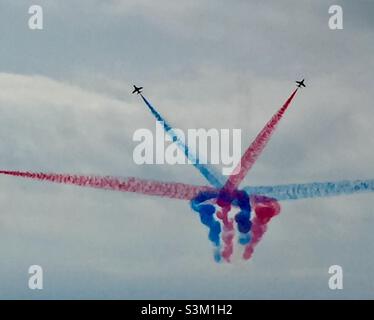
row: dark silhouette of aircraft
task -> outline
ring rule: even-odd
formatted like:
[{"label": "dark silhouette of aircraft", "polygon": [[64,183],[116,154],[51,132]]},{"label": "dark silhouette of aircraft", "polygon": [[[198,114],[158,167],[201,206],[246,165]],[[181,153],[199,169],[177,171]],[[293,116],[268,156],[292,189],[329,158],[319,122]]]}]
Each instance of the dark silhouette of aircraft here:
[{"label": "dark silhouette of aircraft", "polygon": [[306,87],[304,83],[304,81],[305,79],[300,80],[302,81],[297,81],[295,82],[299,85],[297,85],[298,88],[302,87]]},{"label": "dark silhouette of aircraft", "polygon": [[133,94],[137,93],[135,94],[141,94],[142,92],[143,87],[138,87],[134,85],[133,84],[134,89],[132,93]]}]

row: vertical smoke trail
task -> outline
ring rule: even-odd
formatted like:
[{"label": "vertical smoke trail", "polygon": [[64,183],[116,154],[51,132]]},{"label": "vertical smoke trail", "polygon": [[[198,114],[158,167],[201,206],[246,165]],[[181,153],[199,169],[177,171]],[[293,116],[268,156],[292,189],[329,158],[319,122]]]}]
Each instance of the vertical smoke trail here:
[{"label": "vertical smoke trail", "polygon": [[191,162],[200,172],[208,181],[213,187],[219,188],[223,186],[223,179],[221,174],[215,173],[213,168],[208,168],[208,166],[200,163],[198,157],[190,151],[188,147],[175,131],[156,110],[146,98],[142,94],[141,97],[156,119],[158,121],[162,123],[165,131],[173,140],[184,153]]},{"label": "vertical smoke trail", "polygon": [[296,89],[287,100],[285,103],[278,111],[270,120],[261,131],[246,151],[242,157],[240,162],[233,172],[238,174],[232,174],[228,179],[224,187],[226,189],[229,191],[233,191],[237,188],[262,152],[266,145],[270,139],[283,115],[287,109],[295,95],[298,89]]},{"label": "vertical smoke trail", "polygon": [[214,205],[210,203],[205,203],[209,200],[215,199],[219,193],[216,191],[206,191],[198,194],[195,198],[191,200],[191,207],[194,211],[198,212],[200,217],[201,223],[207,226],[209,230],[209,239],[215,247],[214,254],[214,258],[217,263],[221,260],[220,245],[220,241],[221,225],[217,220],[214,215],[216,210]]},{"label": "vertical smoke trail", "polygon": [[[233,252],[234,224],[235,220],[239,234],[239,243],[246,246],[250,240],[250,232],[252,224],[251,219],[251,207],[249,195],[244,191],[237,191],[230,193],[225,190],[215,190],[214,192],[210,191],[200,193],[195,198],[191,200],[191,206],[193,210],[199,213],[201,222],[209,228],[209,238],[216,247],[215,254],[216,261],[220,261],[221,257],[229,263]],[[233,205],[239,209],[239,212],[236,214],[234,219],[227,217]],[[220,251],[221,242],[220,241],[220,236],[222,230],[222,241],[224,245],[223,250]],[[222,208],[217,212],[214,204],[215,204]],[[223,228],[219,223],[215,218],[222,220]]]},{"label": "vertical smoke trail", "polygon": [[262,238],[267,229],[267,224],[261,223],[258,221],[257,217],[255,217],[252,222],[251,239],[250,243],[246,246],[245,247],[243,254],[243,259],[248,260],[251,258],[254,252],[254,248],[255,248]]},{"label": "vertical smoke trail", "polygon": [[180,183],[160,182],[156,181],[144,180],[131,177],[127,178],[119,178],[107,176],[103,177],[99,176],[72,175],[68,174],[44,173],[39,173],[15,171],[7,171],[1,170],[0,174],[32,179],[36,180],[53,182],[57,183],[75,185],[83,187],[88,187],[126,192],[131,192],[177,199],[190,200],[196,197],[199,193],[208,191],[213,192],[215,189],[205,186],[197,186]]},{"label": "vertical smoke trail", "polygon": [[224,244],[224,247],[221,253],[222,258],[226,260],[224,261],[230,262],[230,259],[233,252],[234,246],[233,248],[234,228],[233,220],[228,218],[228,214],[231,209],[231,206],[226,206],[221,209],[221,210],[217,212],[217,217],[222,221],[223,225],[222,240]]},{"label": "vertical smoke trail", "polygon": [[260,196],[252,196],[251,201],[256,215],[252,221],[251,236],[251,240],[245,247],[243,254],[243,259],[248,260],[252,257],[254,250],[255,246],[259,243],[267,229],[267,224],[272,218],[280,213],[280,206],[278,202],[274,199],[269,198]]}]

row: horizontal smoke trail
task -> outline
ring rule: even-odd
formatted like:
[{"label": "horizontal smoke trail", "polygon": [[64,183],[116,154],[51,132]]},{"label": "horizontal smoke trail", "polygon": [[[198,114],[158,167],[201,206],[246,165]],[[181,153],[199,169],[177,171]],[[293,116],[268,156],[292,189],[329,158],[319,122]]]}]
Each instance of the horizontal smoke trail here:
[{"label": "horizontal smoke trail", "polygon": [[289,106],[295,95],[298,89],[295,90],[280,109],[278,111],[269,121],[257,136],[250,146],[248,148],[242,157],[240,162],[234,171],[232,175],[230,175],[224,187],[226,190],[231,191],[236,190],[248,172],[254,164],[262,152],[275,130],[279,122],[282,118],[285,112]]},{"label": "horizontal smoke trail", "polygon": [[[9,171],[1,170],[0,174],[51,182],[81,186],[126,192],[130,192],[186,200],[193,200],[200,192],[211,192],[213,199],[218,196],[220,190],[207,186],[200,186],[181,183],[156,181],[141,179],[130,177],[92,176],[50,173],[41,173],[18,171]],[[260,186],[254,187],[248,186],[243,189],[249,196],[263,196],[272,198],[278,201],[295,200],[355,194],[362,193],[374,192],[374,179],[369,179],[365,180],[347,180],[335,182],[319,182],[300,184],[294,184],[270,186]]]},{"label": "horizontal smoke trail", "polygon": [[[216,245],[215,256],[216,261],[220,261],[221,257],[228,261],[232,253],[232,239],[230,230],[226,230],[224,225],[223,235],[224,251],[220,253],[220,242],[219,237],[221,230],[218,222],[213,215],[215,210],[213,205],[202,205],[207,199],[219,199],[220,190],[205,186],[198,186],[179,183],[144,180],[130,177],[126,178],[121,178],[106,176],[92,176],[46,173],[39,173],[1,170],[0,174],[51,182],[125,192],[130,192],[186,200],[192,200],[191,205],[194,210],[199,212],[201,221],[209,228],[209,239]],[[374,179],[369,180],[362,180],[316,183],[280,185],[276,186],[245,187],[244,191],[249,195],[256,215],[252,221],[252,227],[250,233],[250,238],[245,238],[247,244],[244,249],[243,258],[250,259],[256,246],[266,231],[269,220],[280,212],[278,201],[345,195],[374,191]]]},{"label": "horizontal smoke trail", "polygon": [[317,182],[301,184],[294,184],[270,186],[264,186],[252,187],[248,186],[243,188],[249,195],[261,195],[273,198],[279,201],[326,197],[334,196],[347,195],[359,193],[374,192],[374,179],[368,179],[366,180],[346,180],[334,182]]},{"label": "horizontal smoke trail", "polygon": [[208,166],[203,164],[199,163],[199,158],[190,151],[188,147],[175,131],[156,110],[146,98],[142,94],[141,97],[156,119],[158,121],[162,123],[165,131],[173,140],[184,153],[185,155],[200,172],[208,181],[211,185],[217,188],[221,188],[223,185],[223,177],[212,168],[208,168]]},{"label": "horizontal smoke trail", "polygon": [[51,182],[81,186],[82,187],[88,187],[125,192],[131,192],[149,195],[165,197],[186,200],[190,200],[196,197],[200,192],[213,191],[216,189],[206,186],[197,186],[180,183],[172,183],[138,179],[132,177],[124,178],[120,178],[108,176],[93,176],[77,175],[48,173],[39,173],[15,171],[9,171],[1,170],[0,174]]}]

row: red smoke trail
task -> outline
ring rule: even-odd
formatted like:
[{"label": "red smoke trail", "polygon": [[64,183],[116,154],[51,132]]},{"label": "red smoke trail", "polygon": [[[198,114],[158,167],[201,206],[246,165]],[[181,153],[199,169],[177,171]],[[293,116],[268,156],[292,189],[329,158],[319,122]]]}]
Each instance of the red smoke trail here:
[{"label": "red smoke trail", "polygon": [[255,246],[259,243],[267,229],[267,225],[270,220],[275,216],[279,214],[281,209],[279,203],[274,199],[266,197],[259,196],[255,196],[251,198],[252,206],[254,209],[256,215],[252,221],[251,235],[251,239],[250,243],[246,245],[243,255],[243,259],[248,260],[251,258],[254,251]]},{"label": "red smoke trail", "polygon": [[245,247],[243,255],[243,259],[248,260],[252,257],[254,250],[255,247],[259,242],[266,231],[267,229],[267,224],[259,223],[259,222],[256,216],[252,221],[252,225],[251,234],[252,238],[249,244]]},{"label": "red smoke trail", "polygon": [[229,211],[231,210],[231,206],[227,206],[220,209],[222,210],[217,212],[217,217],[222,220],[223,224],[222,241],[223,239],[224,244],[224,248],[222,252],[221,251],[221,255],[228,263],[230,260],[230,258],[233,252],[233,248],[234,228],[233,219],[229,219],[228,216]]},{"label": "red smoke trail", "polygon": [[7,171],[1,170],[0,174],[32,179],[36,180],[53,182],[57,183],[75,185],[85,187],[90,187],[109,190],[113,190],[125,192],[131,192],[177,199],[190,200],[197,196],[200,192],[214,190],[214,188],[203,186],[195,186],[182,183],[162,182],[138,179],[133,177],[123,178],[119,178],[107,176],[96,176],[74,175],[66,174],[44,173],[39,173],[15,171]]},{"label": "red smoke trail", "polygon": [[284,104],[265,126],[257,136],[250,146],[248,148],[242,157],[240,162],[233,172],[229,177],[224,187],[227,191],[233,191],[237,188],[256,161],[265,147],[267,143],[270,139],[278,124],[294,97],[298,89],[296,89],[287,100]]},{"label": "red smoke trail", "polygon": [[[207,186],[198,186],[179,183],[144,180],[131,177],[125,178],[119,178],[108,176],[92,176],[50,173],[42,173],[0,170],[0,174],[42,181],[96,188],[100,189],[139,193],[148,195],[159,196],[177,199],[190,200],[194,198],[201,192],[218,192],[218,190]],[[262,236],[266,230],[266,225],[271,218],[279,213],[280,207],[276,200],[262,196],[254,196],[250,198],[257,217],[253,218],[252,233],[252,241],[246,247],[243,255],[244,259],[249,259],[253,252],[255,245],[260,241]],[[224,247],[221,253],[222,257],[228,262],[233,252],[233,244],[234,230],[233,221],[227,217],[232,206],[222,208],[216,215],[223,221],[223,230],[222,239],[224,243]]]}]

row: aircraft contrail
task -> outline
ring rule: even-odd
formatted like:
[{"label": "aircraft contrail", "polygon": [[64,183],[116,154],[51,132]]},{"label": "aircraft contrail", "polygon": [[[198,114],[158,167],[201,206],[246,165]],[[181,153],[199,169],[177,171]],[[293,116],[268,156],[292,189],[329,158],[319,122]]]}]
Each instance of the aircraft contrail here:
[{"label": "aircraft contrail", "polygon": [[295,90],[280,109],[278,111],[268,122],[245,152],[241,159],[241,160],[237,167],[234,171],[232,175],[230,175],[224,187],[226,190],[231,191],[236,190],[248,172],[254,164],[258,158],[269,141],[276,128],[297,92],[299,90],[295,88]]},{"label": "aircraft contrail", "polygon": [[213,187],[219,188],[223,186],[222,176],[218,173],[213,168],[201,163],[198,158],[197,155],[193,154],[185,143],[175,131],[168,123],[142,94],[140,94],[143,100],[149,109],[156,119],[158,121],[162,123],[165,131],[173,140],[184,153],[188,160],[190,160],[192,163],[199,171],[208,181]]},{"label": "aircraft contrail", "polygon": [[[174,182],[163,182],[132,177],[121,177],[90,175],[85,175],[20,171],[0,170],[0,174],[35,180],[43,181],[109,190],[124,192],[129,192],[164,197],[173,199],[190,200],[205,192],[213,198],[217,198],[221,189],[214,188],[210,186],[203,186]],[[325,182],[317,182],[297,184],[288,184],[269,186],[246,186],[242,189],[252,198],[256,198],[258,203],[261,199],[261,196],[274,199],[278,201],[301,200],[311,198],[331,197],[364,193],[374,192],[374,179],[368,179],[364,180],[348,180]]]},{"label": "aircraft contrail", "polygon": [[75,185],[83,187],[87,187],[125,192],[130,192],[148,195],[166,197],[174,199],[190,200],[197,196],[201,192],[207,191],[216,189],[206,186],[197,186],[185,184],[184,183],[162,182],[140,179],[132,177],[123,178],[108,176],[86,175],[63,174],[53,173],[48,173],[21,171],[11,171],[1,170],[0,174],[32,179],[35,180],[45,181],[63,184]]},{"label": "aircraft contrail", "polygon": [[374,192],[374,179],[367,179],[365,180],[346,180],[330,182],[317,182],[298,184],[290,184],[270,186],[260,186],[254,187],[248,186],[243,188],[248,194],[261,195],[277,199],[279,201],[292,200],[296,200],[312,198],[328,197],[361,193]]},{"label": "aircraft contrail", "polygon": [[[266,231],[269,221],[281,211],[279,201],[293,200],[354,194],[374,191],[374,179],[360,180],[345,180],[333,182],[319,182],[296,184],[289,184],[270,186],[247,186],[240,190],[239,185],[261,154],[296,94],[297,88],[278,111],[264,127],[243,155],[240,164],[230,177],[224,183],[224,176],[214,171],[214,169],[200,163],[195,155],[191,153],[185,143],[145,97],[141,95],[143,100],[157,121],[162,122],[164,129],[184,152],[186,156],[209,182],[211,186],[200,186],[181,183],[155,181],[128,177],[99,176],[17,171],[1,170],[0,174],[51,182],[125,192],[130,192],[190,201],[191,208],[198,213],[201,221],[209,230],[208,236],[214,247],[214,257],[216,261],[224,260],[229,261],[233,252],[234,222],[236,222],[239,243],[244,246],[243,259],[250,259],[256,246],[260,241]],[[233,206],[240,210],[233,218],[229,218],[228,214]],[[255,213],[251,219],[251,212]]]},{"label": "aircraft contrail", "polygon": [[[209,238],[215,246],[214,257],[216,261],[220,261],[222,257],[229,262],[232,251],[233,227],[226,230],[228,223],[223,223],[222,240],[225,246],[220,253],[220,239],[221,227],[214,215],[215,211],[214,205],[205,201],[218,199],[221,190],[208,186],[201,186],[171,182],[164,182],[127,177],[98,176],[34,172],[1,170],[0,174],[50,182],[124,192],[129,192],[191,201],[191,208],[199,214],[201,222],[209,228]],[[245,245],[243,256],[246,260],[251,258],[254,248],[258,244],[266,230],[269,220],[281,212],[278,201],[297,200],[310,198],[327,197],[369,192],[374,192],[374,179],[366,180],[348,180],[333,182],[319,182],[300,184],[290,184],[271,186],[247,186],[243,189],[248,196],[255,214],[252,220],[250,237],[240,244]],[[216,217],[223,219],[217,212]],[[227,211],[232,207],[226,207]]]}]

